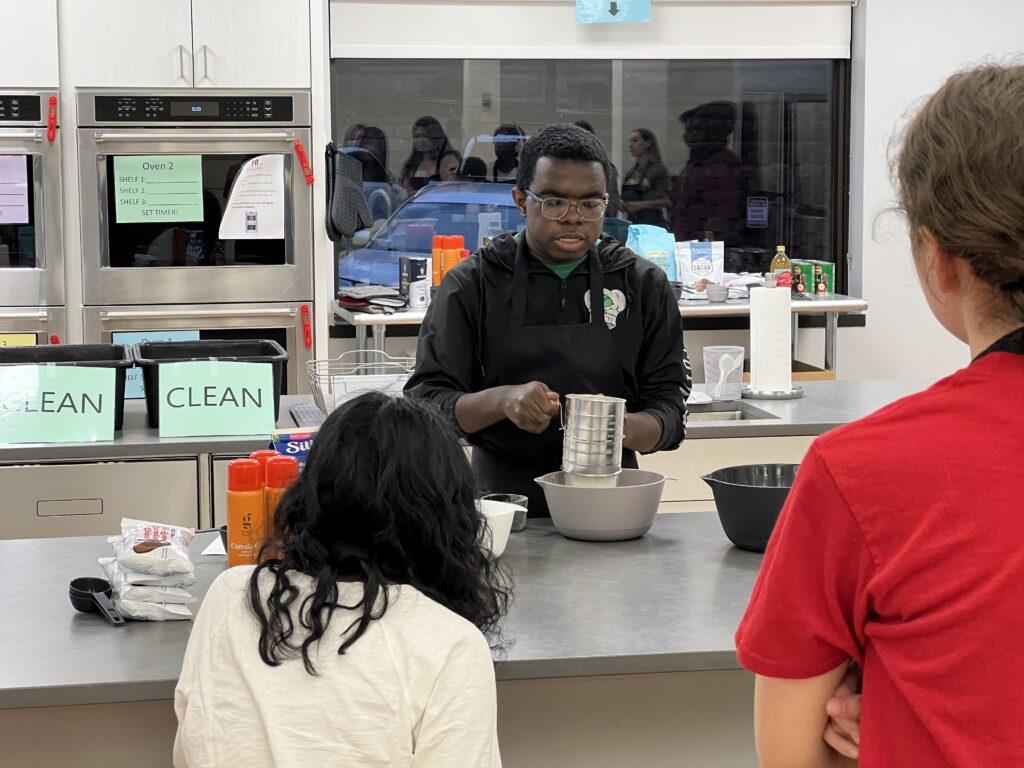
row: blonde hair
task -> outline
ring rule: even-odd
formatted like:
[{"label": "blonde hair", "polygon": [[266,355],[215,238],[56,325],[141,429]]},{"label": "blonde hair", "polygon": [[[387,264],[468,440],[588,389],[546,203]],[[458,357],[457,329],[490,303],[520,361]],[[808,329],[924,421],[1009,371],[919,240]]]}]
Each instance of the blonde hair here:
[{"label": "blonde hair", "polygon": [[906,128],[896,160],[896,175],[900,204],[908,218],[912,239],[918,240],[920,228],[927,228],[946,252],[965,260],[980,280],[1005,294],[1015,313],[1024,321],[1024,66],[1018,65],[986,65],[954,75],[927,101]]}]

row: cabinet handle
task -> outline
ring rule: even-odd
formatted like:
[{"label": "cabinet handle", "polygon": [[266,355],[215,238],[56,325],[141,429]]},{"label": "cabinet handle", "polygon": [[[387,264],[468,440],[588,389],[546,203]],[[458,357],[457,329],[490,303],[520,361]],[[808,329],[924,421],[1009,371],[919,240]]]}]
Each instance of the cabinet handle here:
[{"label": "cabinet handle", "polygon": [[203,68],[203,72],[201,80],[209,80],[208,71],[208,46],[204,44],[201,48],[202,52]]},{"label": "cabinet handle", "polygon": [[179,44],[178,49],[179,79],[179,80],[183,80],[187,83],[189,80],[185,73],[185,57],[187,53],[187,50],[184,45]]}]

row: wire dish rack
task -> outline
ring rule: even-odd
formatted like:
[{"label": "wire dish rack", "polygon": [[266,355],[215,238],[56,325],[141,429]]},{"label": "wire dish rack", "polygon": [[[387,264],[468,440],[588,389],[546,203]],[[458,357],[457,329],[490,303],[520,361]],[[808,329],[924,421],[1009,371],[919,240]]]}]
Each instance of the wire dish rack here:
[{"label": "wire dish rack", "polygon": [[415,366],[415,357],[393,357],[381,351],[347,351],[335,359],[310,361],[306,363],[307,374],[317,407],[327,415],[343,403],[369,391],[376,391],[400,396],[404,387]]}]

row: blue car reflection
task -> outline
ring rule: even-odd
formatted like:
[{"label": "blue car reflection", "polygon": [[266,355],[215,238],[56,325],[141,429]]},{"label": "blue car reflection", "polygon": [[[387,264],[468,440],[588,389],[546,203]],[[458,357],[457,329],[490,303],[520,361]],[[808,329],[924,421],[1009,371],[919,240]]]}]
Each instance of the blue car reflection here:
[{"label": "blue car reflection", "polygon": [[[397,286],[399,281],[399,257],[404,256],[430,256],[433,236],[438,235],[462,235],[467,249],[475,252],[486,239],[502,233],[521,231],[525,225],[524,218],[515,207],[512,197],[513,184],[469,181],[433,182],[403,203],[363,247],[340,251],[338,259],[339,287],[357,284],[371,284]],[[359,242],[358,234],[354,241]]]}]

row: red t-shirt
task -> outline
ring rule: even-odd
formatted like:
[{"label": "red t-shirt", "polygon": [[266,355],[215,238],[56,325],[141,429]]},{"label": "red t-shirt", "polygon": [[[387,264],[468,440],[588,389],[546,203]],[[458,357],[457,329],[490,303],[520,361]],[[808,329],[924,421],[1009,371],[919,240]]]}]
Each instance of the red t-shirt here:
[{"label": "red t-shirt", "polygon": [[863,666],[860,766],[990,768],[1024,766],[1024,355],[995,351],[921,393],[899,401],[862,420],[834,430],[815,441],[801,467],[768,549],[746,613],[735,636],[740,664],[757,674],[779,678],[811,678],[854,658]]}]

